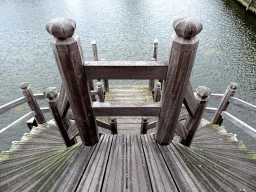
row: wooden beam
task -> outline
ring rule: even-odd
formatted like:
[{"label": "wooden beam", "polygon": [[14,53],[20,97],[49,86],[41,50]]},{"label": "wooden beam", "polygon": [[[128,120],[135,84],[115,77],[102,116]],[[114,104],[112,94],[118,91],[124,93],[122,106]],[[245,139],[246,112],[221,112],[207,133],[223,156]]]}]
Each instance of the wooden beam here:
[{"label": "wooden beam", "polygon": [[6,127],[0,130],[0,139],[2,138],[8,133],[14,130],[20,126],[24,124],[30,119],[36,115],[37,114],[33,111],[31,112],[30,112],[20,118],[12,123]]},{"label": "wooden beam", "polygon": [[104,128],[111,131],[111,126],[108,124],[104,122],[97,119],[96,120],[97,126]]},{"label": "wooden beam", "polygon": [[173,24],[176,33],[171,36],[168,50],[167,59],[168,68],[167,75],[164,82],[160,105],[161,109],[158,119],[156,137],[156,143],[163,145],[168,145],[172,141],[177,124],[182,105],[188,85],[191,73],[199,42],[197,35],[202,29],[202,25],[198,19],[192,18],[184,17],[175,20]]},{"label": "wooden beam", "polygon": [[156,106],[129,106],[111,105],[110,103],[106,103],[94,102],[93,105],[93,111],[95,116],[158,116],[158,115],[160,111],[160,107]]},{"label": "wooden beam", "polygon": [[162,61],[153,61],[155,62],[149,61],[85,61],[84,64],[84,69],[86,76],[87,79],[160,79],[158,78],[164,79],[166,76],[167,69],[167,65]]},{"label": "wooden beam", "polygon": [[235,125],[240,128],[244,131],[248,133],[248,134],[256,139],[256,129],[245,123],[239,119],[229,113],[225,111],[224,110],[221,114],[222,117],[227,119]]},{"label": "wooden beam", "polygon": [[[65,18],[57,18],[52,20],[47,24],[46,28],[48,32],[54,36],[51,40],[51,44],[58,67],[62,78],[65,82],[69,100],[77,125],[81,139],[84,145],[92,145],[96,144],[99,140],[99,135],[94,114],[92,108],[92,101],[90,91],[88,84],[83,68],[84,58],[80,40],[78,35],[74,34],[75,27],[75,23],[73,20]],[[64,23],[60,27],[59,23]],[[92,77],[87,79],[93,79]]]},{"label": "wooden beam", "polygon": [[237,106],[246,110],[247,111],[251,111],[255,113],[256,113],[256,106],[247,102],[242,100],[235,97],[229,97],[228,102],[229,102]]},{"label": "wooden beam", "polygon": [[190,82],[189,81],[185,95],[184,100],[183,102],[187,110],[190,115],[190,116],[195,117],[197,109],[197,103],[195,99],[194,93]]},{"label": "wooden beam", "polygon": [[17,99],[4,105],[0,106],[0,114],[2,114],[7,111],[22,104],[27,102],[28,100],[28,98],[27,97],[24,97]]}]

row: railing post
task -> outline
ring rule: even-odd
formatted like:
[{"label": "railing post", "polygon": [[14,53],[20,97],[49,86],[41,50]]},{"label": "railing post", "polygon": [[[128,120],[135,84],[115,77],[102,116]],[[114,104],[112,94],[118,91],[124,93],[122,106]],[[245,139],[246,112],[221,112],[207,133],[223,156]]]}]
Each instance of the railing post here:
[{"label": "railing post", "polygon": [[71,126],[70,121],[67,116],[61,118],[60,111],[59,113],[58,106],[59,96],[57,88],[53,87],[50,87],[46,89],[44,93],[47,103],[48,101],[49,107],[55,120],[57,126],[67,147],[71,146],[76,143],[76,139],[75,138],[71,140],[70,140],[68,135],[67,132],[68,130]]},{"label": "railing post", "polygon": [[[153,49],[153,53],[151,61],[156,61],[157,59],[157,54],[158,44],[158,40],[156,39],[154,39]],[[149,82],[149,90],[152,91],[153,91],[154,87],[154,79],[150,79]]]},{"label": "railing post", "polygon": [[117,134],[117,123],[116,118],[112,117],[110,118],[110,122],[111,130],[112,134]]},{"label": "railing post", "polygon": [[171,36],[168,51],[167,59],[167,63],[168,67],[167,76],[164,82],[160,105],[161,109],[160,113],[158,117],[157,127],[156,138],[157,143],[164,145],[168,144],[172,141],[179,116],[189,81],[199,41],[198,37],[196,35],[203,29],[201,22],[195,18],[183,17],[174,21],[173,26],[176,33]]},{"label": "railing post", "polygon": [[195,117],[193,117],[189,115],[188,116],[186,120],[185,126],[188,131],[188,134],[186,140],[182,139],[181,138],[180,143],[184,145],[189,147],[192,141],[197,129],[199,125],[206,107],[207,101],[208,103],[210,92],[211,94],[210,89],[204,86],[201,86],[196,89],[197,93],[195,97],[195,98],[197,102],[197,109]]},{"label": "railing post", "polygon": [[234,96],[235,93],[237,88],[238,87],[236,83],[232,82],[231,82],[229,86],[227,88],[221,101],[213,118],[212,122],[213,124],[217,124],[221,125],[221,124],[223,120],[222,116],[221,115],[222,111],[226,111],[227,108],[229,104],[228,100],[230,96],[231,97]]},{"label": "railing post", "polygon": [[143,117],[141,123],[140,135],[141,134],[146,134],[147,132],[148,118],[149,117]]},{"label": "railing post", "polygon": [[97,82],[97,88],[99,100],[100,102],[104,102],[104,93],[103,89],[102,84],[101,82]]},{"label": "railing post", "polygon": [[46,122],[45,118],[36,100],[33,95],[33,92],[32,91],[26,82],[20,84],[20,87],[22,91],[23,95],[29,99],[28,104],[31,110],[34,111],[35,111],[36,115],[35,117],[39,124],[42,124]]},{"label": "railing post", "polygon": [[52,20],[45,26],[48,32],[54,36],[51,40],[51,44],[58,67],[62,78],[65,82],[66,86],[66,90],[69,97],[69,101],[74,115],[82,142],[86,145],[92,145],[96,144],[99,140],[99,135],[95,117],[93,113],[92,107],[92,103],[89,86],[85,74],[83,66],[84,58],[80,41],[78,35],[74,34],[75,29],[76,25],[74,21],[70,19],[66,18],[57,18]]},{"label": "railing post", "polygon": [[159,82],[157,82],[155,86],[154,93],[154,102],[159,102],[161,97],[161,83]]}]

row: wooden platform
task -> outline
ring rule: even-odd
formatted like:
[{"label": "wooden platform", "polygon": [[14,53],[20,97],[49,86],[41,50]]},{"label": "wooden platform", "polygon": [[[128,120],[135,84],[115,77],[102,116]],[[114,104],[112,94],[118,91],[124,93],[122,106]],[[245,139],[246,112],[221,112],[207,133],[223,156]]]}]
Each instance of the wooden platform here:
[{"label": "wooden platform", "polygon": [[203,191],[256,191],[256,157],[254,152],[246,150],[242,143],[236,140],[235,137],[227,133],[224,128],[211,124],[207,121],[203,120],[196,136],[190,148],[184,146],[178,143],[176,138],[170,145],[164,146],[156,144],[153,134],[143,135],[102,135],[99,142],[93,146],[83,146],[78,136],[78,143],[73,146],[66,148],[53,121],[48,122],[48,125],[39,125],[39,127],[34,127],[30,133],[24,135],[21,141],[14,142],[10,151],[3,152],[0,158],[0,192],[21,191],[65,191],[69,192],[74,191],[113,191],[117,192],[126,191],[162,191]]}]

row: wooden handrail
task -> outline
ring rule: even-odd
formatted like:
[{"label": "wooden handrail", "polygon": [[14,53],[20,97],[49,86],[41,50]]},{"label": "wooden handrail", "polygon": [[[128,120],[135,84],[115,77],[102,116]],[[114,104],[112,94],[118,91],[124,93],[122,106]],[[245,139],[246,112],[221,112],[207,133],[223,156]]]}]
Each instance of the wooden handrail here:
[{"label": "wooden handrail", "polygon": [[20,98],[19,98],[6,104],[2,106],[0,106],[0,114],[2,114],[7,111],[11,109],[27,102],[28,100],[28,98],[26,97],[22,97]]},{"label": "wooden handrail", "polygon": [[248,111],[252,111],[252,112],[256,113],[256,106],[247,102],[242,100],[235,97],[231,97],[228,99],[228,103],[229,102],[235,105]]}]

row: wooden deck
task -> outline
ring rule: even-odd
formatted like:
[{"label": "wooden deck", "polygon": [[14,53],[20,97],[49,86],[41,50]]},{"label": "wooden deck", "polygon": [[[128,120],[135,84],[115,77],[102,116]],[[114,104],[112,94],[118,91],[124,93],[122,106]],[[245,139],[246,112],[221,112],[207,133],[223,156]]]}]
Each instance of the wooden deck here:
[{"label": "wooden deck", "polygon": [[84,146],[78,136],[78,143],[72,146],[67,148],[62,140],[58,130],[53,121],[48,122],[48,126],[44,125],[39,125],[39,127],[34,127],[30,133],[24,135],[21,141],[15,142],[9,152],[3,152],[0,158],[0,191],[65,191],[69,192],[74,191],[128,191],[132,192],[137,191],[205,191],[240,191],[244,190],[248,192],[256,190],[256,157],[254,152],[246,150],[241,142],[237,141],[231,134],[226,133],[224,128],[211,124],[207,121],[203,120],[196,136],[190,148],[180,145],[175,139],[170,145],[162,146],[156,143],[152,134],[142,135],[112,135],[108,134],[102,135],[99,142],[93,146]]}]

